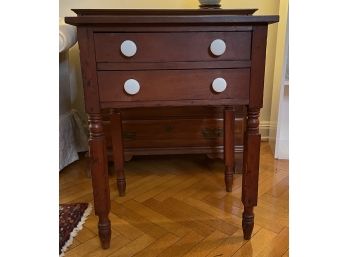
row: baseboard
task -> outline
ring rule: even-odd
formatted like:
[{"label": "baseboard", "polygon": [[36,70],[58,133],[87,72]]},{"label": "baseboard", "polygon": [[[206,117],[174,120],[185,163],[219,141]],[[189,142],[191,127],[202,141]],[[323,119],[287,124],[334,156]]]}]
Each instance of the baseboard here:
[{"label": "baseboard", "polygon": [[261,136],[261,140],[264,141],[268,141],[269,139],[270,122],[271,121],[261,121],[259,127],[260,132]]},{"label": "baseboard", "polygon": [[278,141],[277,154],[275,156],[276,159],[283,159],[288,160],[289,158],[289,140],[286,140],[282,139]]}]

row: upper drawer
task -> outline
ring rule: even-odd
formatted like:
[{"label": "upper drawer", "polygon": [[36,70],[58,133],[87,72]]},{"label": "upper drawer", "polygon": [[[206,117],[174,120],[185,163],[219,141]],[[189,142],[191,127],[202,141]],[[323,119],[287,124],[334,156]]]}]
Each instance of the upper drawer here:
[{"label": "upper drawer", "polygon": [[[96,62],[161,62],[190,61],[238,60],[250,60],[251,36],[251,32],[186,32],[182,33],[173,32],[169,33],[94,33],[96,56]],[[128,54],[123,54],[121,48],[122,43],[124,43],[122,48],[124,52],[128,50]]]}]

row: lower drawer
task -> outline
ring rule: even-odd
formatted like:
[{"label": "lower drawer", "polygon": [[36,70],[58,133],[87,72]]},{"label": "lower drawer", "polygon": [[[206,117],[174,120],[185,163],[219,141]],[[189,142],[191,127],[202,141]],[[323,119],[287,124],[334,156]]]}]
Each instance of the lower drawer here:
[{"label": "lower drawer", "polygon": [[[155,108],[127,109],[121,110],[123,122],[123,135],[126,161],[134,155],[181,154],[194,154],[198,153],[202,154],[206,154],[210,157],[214,157],[223,158],[223,108],[194,107],[179,107],[175,108]],[[244,119],[245,115],[245,109],[240,107],[236,107],[235,134],[235,147],[236,171],[241,172],[242,168],[243,146],[243,134],[245,127]],[[111,153],[111,138],[109,110],[105,110],[103,117],[106,140],[109,151]],[[108,158],[112,160],[111,154]]]},{"label": "lower drawer", "polygon": [[[179,147],[210,146],[223,145],[223,120],[207,119],[188,119],[164,120],[125,121],[123,123],[123,134],[124,144],[126,148],[137,148],[135,147],[152,148]],[[235,133],[241,134],[241,126],[237,127]],[[109,130],[109,126],[105,125],[105,130]],[[236,143],[241,143],[239,137]],[[110,135],[108,131],[105,134]]]},{"label": "lower drawer", "polygon": [[[169,70],[135,71],[98,71],[99,94],[101,102],[130,102],[153,101],[169,101],[192,100],[206,100],[217,101],[221,99],[229,99],[237,101],[240,103],[247,103],[249,96],[249,77],[250,73],[249,69],[209,69],[205,70]],[[226,86],[222,92],[216,92],[212,85],[214,80],[219,78],[223,80]],[[137,83],[138,92],[131,94],[126,92],[129,80],[132,80],[133,85]]]}]

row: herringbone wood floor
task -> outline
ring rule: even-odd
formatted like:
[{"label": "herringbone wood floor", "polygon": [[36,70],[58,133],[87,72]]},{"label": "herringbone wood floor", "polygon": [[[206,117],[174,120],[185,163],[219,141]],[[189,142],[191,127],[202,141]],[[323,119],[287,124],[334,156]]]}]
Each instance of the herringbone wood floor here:
[{"label": "herringbone wood floor", "polygon": [[[243,241],[241,226],[242,204],[240,200],[241,188],[241,175],[234,175],[233,192],[225,193],[223,170],[224,166],[222,161],[208,159],[204,156],[168,156],[138,157],[129,162],[125,166],[127,181],[127,187],[126,196],[121,198],[117,195],[116,190],[115,174],[110,170],[111,210],[110,217],[112,225],[112,237],[110,250],[101,250],[97,233],[97,218],[92,213],[67,253],[66,257],[92,256],[97,257],[107,256],[142,257],[168,256],[215,257],[227,256],[240,257],[274,257],[289,256],[288,243],[288,162],[274,160],[267,143],[262,143],[261,156],[258,205],[255,209],[255,225],[251,241]],[[81,160],[68,167],[60,173],[60,203],[87,201],[93,202],[91,180],[85,175],[86,160]]]}]

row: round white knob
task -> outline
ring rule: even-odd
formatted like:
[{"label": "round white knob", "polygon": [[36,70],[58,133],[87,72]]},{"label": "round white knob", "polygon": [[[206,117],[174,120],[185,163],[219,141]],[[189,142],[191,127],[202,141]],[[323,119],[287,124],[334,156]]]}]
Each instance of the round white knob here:
[{"label": "round white knob", "polygon": [[134,79],[131,79],[127,80],[124,84],[124,90],[130,95],[134,95],[138,93],[140,89],[140,85],[138,81]]},{"label": "round white knob", "polygon": [[121,44],[121,51],[123,55],[127,57],[131,57],[135,55],[137,51],[137,47],[135,43],[133,41],[127,40],[125,41]]},{"label": "round white knob", "polygon": [[225,53],[226,49],[226,43],[224,41],[220,39],[217,39],[215,40],[211,43],[210,48],[211,52],[216,56],[220,56]]},{"label": "round white knob", "polygon": [[226,89],[227,85],[227,81],[226,83],[225,79],[221,78],[217,78],[213,81],[212,86],[213,90],[218,93],[224,92],[223,91]]}]

